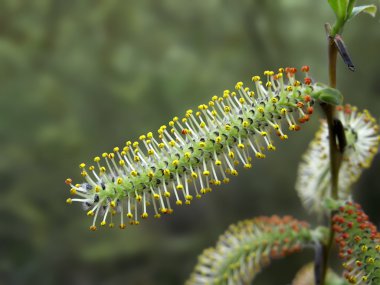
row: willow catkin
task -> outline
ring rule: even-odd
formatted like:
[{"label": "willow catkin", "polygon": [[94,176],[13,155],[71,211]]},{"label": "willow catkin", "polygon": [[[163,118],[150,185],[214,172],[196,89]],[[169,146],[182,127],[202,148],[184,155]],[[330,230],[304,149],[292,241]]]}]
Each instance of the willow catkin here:
[{"label": "willow catkin", "polygon": [[177,205],[190,204],[194,197],[199,198],[204,194],[211,191],[211,186],[229,182],[229,177],[238,175],[237,165],[242,164],[244,168],[250,168],[256,159],[265,159],[265,151],[275,151],[273,136],[277,136],[282,140],[289,138],[284,130],[296,131],[300,129],[300,124],[308,121],[313,111],[311,94],[314,85],[308,75],[309,67],[305,66],[301,70],[306,74],[302,84],[295,76],[297,70],[293,68],[279,69],[278,74],[271,71],[264,71],[265,83],[257,75],[252,78],[255,85],[255,91],[243,86],[242,82],[237,83],[234,91],[225,90],[222,96],[213,96],[208,103],[198,106],[198,111],[188,110],[183,118],[174,117],[168,124],[160,127],[156,136],[151,132],[140,136],[138,142],[127,141],[123,148],[115,147],[112,152],[105,153],[94,158],[95,165],[87,167],[85,163],[80,164],[81,174],[85,181],[75,185],[69,177],[66,182],[71,188],[70,193],[76,197],[66,199],[68,203],[79,202],[92,218],[91,230],[97,230],[96,223],[100,219],[100,225],[105,226],[109,220],[109,226],[114,227],[115,215],[119,216],[119,228],[126,228],[125,216],[131,225],[138,225],[140,217],[144,219],[148,217],[148,209],[154,213],[154,217],[158,218],[163,214],[173,213],[172,204],[172,197]]}]

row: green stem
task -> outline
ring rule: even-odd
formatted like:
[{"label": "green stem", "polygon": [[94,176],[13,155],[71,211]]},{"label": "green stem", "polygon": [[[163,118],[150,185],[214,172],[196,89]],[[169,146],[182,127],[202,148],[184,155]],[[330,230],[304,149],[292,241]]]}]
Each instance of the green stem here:
[{"label": "green stem", "polygon": [[[330,162],[331,178],[331,197],[334,199],[338,199],[338,186],[339,170],[342,158],[339,146],[337,140],[337,136],[334,125],[334,120],[335,106],[321,102],[321,106],[325,114],[327,122],[329,135]],[[329,78],[329,84],[332,88],[336,88],[336,70],[337,56],[338,52],[334,40],[335,35],[341,28],[341,24],[336,24],[331,34],[329,26],[325,26],[328,33],[328,50],[329,62],[328,66]],[[332,226],[330,221],[330,228],[329,239],[327,244],[323,245],[323,258],[321,274],[321,285],[324,285],[328,266],[328,261],[333,240],[334,234],[332,230]],[[331,219],[335,213],[331,211],[329,220],[331,221]]]}]

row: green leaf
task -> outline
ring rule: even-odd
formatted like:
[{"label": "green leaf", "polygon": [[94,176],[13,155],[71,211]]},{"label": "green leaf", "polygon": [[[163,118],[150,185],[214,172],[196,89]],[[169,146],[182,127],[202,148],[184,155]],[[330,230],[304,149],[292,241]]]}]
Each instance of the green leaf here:
[{"label": "green leaf", "polygon": [[352,11],[355,6],[356,2],[356,0],[349,0],[349,3],[348,4],[346,17],[348,17],[349,18],[352,12]]},{"label": "green leaf", "polygon": [[328,0],[328,2],[331,7],[336,15],[337,19],[338,19],[342,20],[346,18],[347,9],[349,2],[348,4],[348,0]]},{"label": "green leaf", "polygon": [[327,103],[333,105],[341,105],[343,101],[343,96],[340,92],[339,90],[329,87],[324,88],[320,89],[312,94],[312,96],[316,99],[321,101],[322,102]]},{"label": "green leaf", "polygon": [[354,7],[348,19],[350,20],[351,19],[355,17],[361,13],[366,13],[372,16],[373,17],[375,17],[377,10],[377,6],[372,4],[373,5],[366,5]]}]

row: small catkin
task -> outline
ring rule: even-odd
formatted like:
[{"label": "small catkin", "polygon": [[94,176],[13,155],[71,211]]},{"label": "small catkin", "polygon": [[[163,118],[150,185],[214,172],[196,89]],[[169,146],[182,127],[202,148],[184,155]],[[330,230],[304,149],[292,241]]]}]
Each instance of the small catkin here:
[{"label": "small catkin", "polygon": [[70,187],[70,193],[76,197],[66,199],[67,204],[79,201],[92,219],[91,231],[97,229],[96,222],[100,219],[100,225],[114,227],[115,214],[120,217],[119,228],[126,228],[125,216],[131,225],[138,225],[140,218],[144,219],[148,217],[148,208],[157,219],[163,214],[173,213],[172,202],[173,197],[176,205],[190,204],[194,197],[199,198],[211,190],[211,186],[229,182],[229,177],[238,175],[237,165],[242,164],[244,168],[250,168],[255,161],[251,156],[257,159],[265,158],[265,151],[275,151],[273,136],[278,136],[282,141],[288,138],[284,128],[294,131],[300,130],[300,124],[309,120],[309,116],[313,113],[313,101],[310,95],[315,85],[308,76],[309,67],[305,66],[301,70],[306,74],[302,84],[295,76],[296,68],[279,69],[277,73],[270,71],[264,71],[265,82],[258,75],[252,78],[255,85],[255,92],[238,81],[234,91],[225,90],[222,96],[213,96],[207,104],[199,105],[196,111],[188,110],[183,118],[174,117],[168,124],[160,127],[156,136],[151,132],[140,136],[138,142],[127,141],[124,147],[115,147],[112,152],[108,152],[94,158],[94,164],[87,167],[84,162],[79,165],[84,182],[75,185],[69,177],[66,182]]},{"label": "small catkin", "polygon": [[297,220],[289,216],[281,217],[273,216],[271,217],[260,217],[250,220],[246,220],[230,226],[228,230],[220,237],[215,247],[207,249],[199,256],[197,264],[186,285],[208,285],[251,284],[256,275],[266,266],[269,265],[272,259],[281,258],[299,251],[304,247],[312,244],[313,236],[308,224]]},{"label": "small catkin", "polygon": [[[376,121],[367,110],[362,111],[358,111],[356,107],[347,105],[336,107],[336,116],[343,124],[346,140],[346,146],[344,150],[342,163],[340,168],[338,190],[339,198],[345,200],[349,198],[351,185],[357,181],[364,169],[370,166],[374,156],[378,153],[380,138],[379,131],[379,127]],[[328,129],[326,121],[323,121],[320,128],[305,154],[302,161],[299,166],[296,185],[296,189],[306,209],[319,213],[323,213],[325,199],[331,197],[331,178],[330,169]]]},{"label": "small catkin", "polygon": [[380,234],[377,230],[376,226],[371,223],[359,204],[350,202],[346,202],[346,204],[340,207],[337,213],[332,220],[332,225],[333,229],[336,234],[335,240],[339,248],[339,255],[343,262],[343,267],[345,268],[344,277],[352,284],[380,284]]}]

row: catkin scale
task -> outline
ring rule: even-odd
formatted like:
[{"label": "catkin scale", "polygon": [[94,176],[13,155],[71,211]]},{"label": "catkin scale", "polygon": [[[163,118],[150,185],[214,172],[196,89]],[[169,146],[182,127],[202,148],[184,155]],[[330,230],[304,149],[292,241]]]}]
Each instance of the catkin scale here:
[{"label": "catkin scale", "polygon": [[[110,220],[109,226],[114,227],[112,215],[120,214],[120,228],[126,228],[125,216],[130,219],[130,224],[139,224],[139,217],[148,218],[148,208],[152,209],[156,218],[173,212],[171,204],[174,196],[176,205],[190,204],[194,196],[199,198],[204,194],[211,191],[211,186],[229,182],[229,177],[238,175],[237,164],[243,164],[244,168],[251,168],[254,160],[251,156],[258,159],[265,158],[264,150],[275,151],[273,136],[276,135],[282,140],[288,139],[282,127],[286,125],[291,132],[301,129],[299,124],[308,121],[313,111],[311,93],[314,87],[311,83],[311,79],[307,76],[308,68],[301,68],[306,74],[303,84],[295,78],[296,68],[279,69],[277,74],[271,71],[263,72],[267,80],[264,85],[258,75],[252,78],[256,88],[255,92],[244,86],[242,82],[237,83],[233,92],[225,90],[222,97],[214,96],[208,104],[199,105],[197,111],[188,110],[182,119],[175,117],[166,125],[159,127],[157,139],[151,132],[139,137],[139,141],[128,141],[122,149],[115,147],[112,152],[102,154],[103,160],[99,157],[94,158],[95,166],[86,167],[85,163],[80,163],[81,173],[86,182],[74,185],[71,179],[67,179],[66,183],[71,186],[71,194],[79,197],[67,198],[67,203],[80,202],[88,209],[87,215],[94,217],[90,229],[95,230],[97,219],[103,219],[100,223],[103,227]],[[283,81],[284,73],[288,82]]]}]

